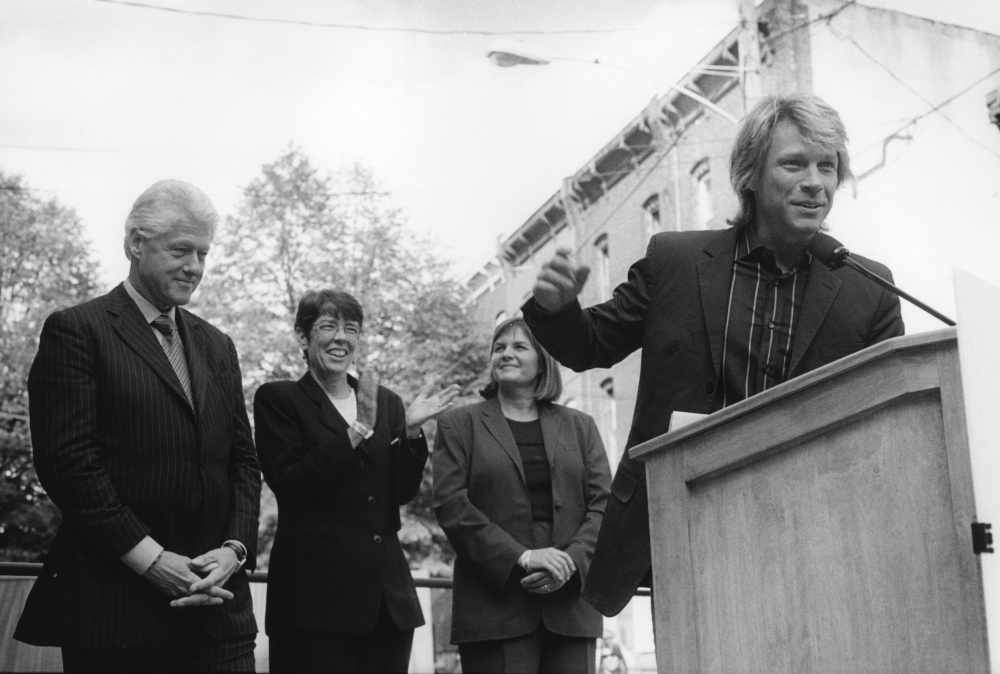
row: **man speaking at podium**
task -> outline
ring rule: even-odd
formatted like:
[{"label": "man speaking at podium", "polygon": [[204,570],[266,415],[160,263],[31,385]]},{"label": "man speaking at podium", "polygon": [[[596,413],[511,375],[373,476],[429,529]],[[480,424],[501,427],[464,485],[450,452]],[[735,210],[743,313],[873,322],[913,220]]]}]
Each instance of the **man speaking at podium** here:
[{"label": "man speaking at podium", "polygon": [[[672,411],[711,413],[876,343],[904,333],[898,298],[852,271],[831,271],[807,251],[812,236],[822,229],[838,187],[852,177],[846,146],[847,134],[838,113],[814,94],[795,94],[786,98],[767,97],[747,113],[738,131],[730,159],[731,181],[741,208],[726,230],[666,232],[652,236],[645,256],[631,266],[628,277],[605,303],[583,309],[577,299],[590,270],[573,262],[565,248],[543,267],[522,313],[535,336],[560,363],[576,371],[610,367],[641,347],[642,355],[635,411],[627,449],[666,432]],[[628,458],[627,450],[620,460],[583,596],[608,617],[621,611],[641,584],[649,584],[651,567],[646,484],[643,463]],[[891,280],[887,267],[855,255],[866,267]]]}]

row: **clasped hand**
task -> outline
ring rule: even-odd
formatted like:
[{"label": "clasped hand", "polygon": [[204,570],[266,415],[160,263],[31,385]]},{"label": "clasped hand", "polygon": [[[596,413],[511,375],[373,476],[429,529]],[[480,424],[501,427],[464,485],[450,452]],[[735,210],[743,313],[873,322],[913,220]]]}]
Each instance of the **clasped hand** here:
[{"label": "clasped hand", "polygon": [[546,594],[556,591],[570,579],[577,569],[574,560],[564,551],[550,547],[531,551],[527,565],[528,575],[520,581],[522,585],[527,591],[538,594]]},{"label": "clasped hand", "polygon": [[192,559],[165,550],[157,561],[145,572],[144,577],[163,593],[175,598],[169,604],[174,607],[218,605],[234,597],[233,593],[222,588],[239,566],[236,553],[228,547],[221,547],[210,551]]}]

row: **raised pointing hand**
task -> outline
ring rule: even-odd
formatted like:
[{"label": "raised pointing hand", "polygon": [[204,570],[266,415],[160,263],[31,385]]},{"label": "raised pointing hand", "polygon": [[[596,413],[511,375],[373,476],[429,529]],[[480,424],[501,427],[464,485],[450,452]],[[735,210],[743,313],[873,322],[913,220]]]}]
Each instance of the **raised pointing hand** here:
[{"label": "raised pointing hand", "polygon": [[550,312],[556,312],[578,296],[585,284],[589,276],[590,270],[586,265],[576,265],[570,260],[571,249],[565,247],[557,249],[555,258],[544,264],[533,287],[533,294],[536,301],[543,310]]}]

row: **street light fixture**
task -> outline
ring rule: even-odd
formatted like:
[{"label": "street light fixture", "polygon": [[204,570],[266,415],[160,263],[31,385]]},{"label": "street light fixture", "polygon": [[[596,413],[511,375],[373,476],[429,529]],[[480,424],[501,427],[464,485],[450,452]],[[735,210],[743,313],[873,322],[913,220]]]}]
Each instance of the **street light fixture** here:
[{"label": "street light fixture", "polygon": [[[504,38],[491,43],[486,56],[496,65],[502,67],[512,67],[518,65],[546,65],[553,61],[569,61],[601,66],[618,70],[642,77],[667,87],[696,101],[734,124],[739,123],[736,118],[703,96],[684,87],[660,80],[645,74],[622,67],[601,62],[597,59],[590,60],[550,55],[541,48],[522,41]],[[719,74],[728,74],[745,70],[739,67],[709,66],[696,69]]]}]

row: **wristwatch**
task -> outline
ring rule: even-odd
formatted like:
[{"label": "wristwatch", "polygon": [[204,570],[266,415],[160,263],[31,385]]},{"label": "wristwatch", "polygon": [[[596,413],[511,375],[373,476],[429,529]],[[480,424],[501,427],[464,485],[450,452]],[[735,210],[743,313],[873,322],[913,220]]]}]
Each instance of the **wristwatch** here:
[{"label": "wristwatch", "polygon": [[242,546],[233,541],[227,541],[223,543],[222,547],[233,550],[237,557],[238,563],[237,570],[243,567],[246,561],[246,552]]},{"label": "wristwatch", "polygon": [[372,437],[374,433],[373,429],[368,426],[359,420],[354,420],[349,426],[353,429],[366,440]]}]

